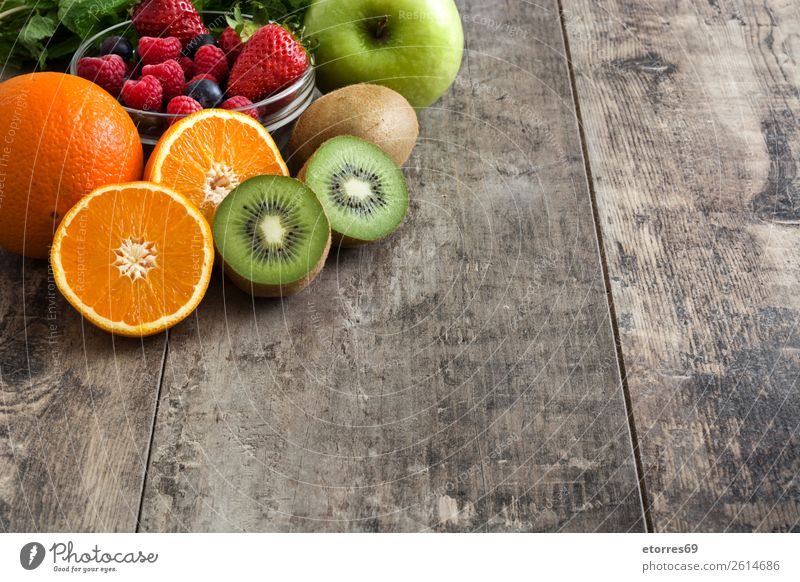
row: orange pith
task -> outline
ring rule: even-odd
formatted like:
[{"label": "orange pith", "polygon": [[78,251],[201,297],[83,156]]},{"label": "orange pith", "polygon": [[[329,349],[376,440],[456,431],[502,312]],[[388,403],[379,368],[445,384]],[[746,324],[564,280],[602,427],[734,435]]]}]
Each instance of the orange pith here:
[{"label": "orange pith", "polygon": [[163,184],[180,192],[202,210],[207,219],[211,220],[219,203],[238,184],[251,177],[259,175],[290,175],[276,145],[267,131],[262,125],[247,115],[220,109],[205,109],[184,118],[171,127],[156,144],[145,171],[145,178],[153,182]]},{"label": "orange pith", "polygon": [[141,336],[155,334],[180,322],[194,310],[206,291],[210,279],[214,255],[211,229],[199,211],[180,194],[162,186],[143,182],[137,182],[100,188],[81,200],[64,218],[55,236],[51,257],[56,284],[69,302],[94,324],[107,331],[129,336]]}]

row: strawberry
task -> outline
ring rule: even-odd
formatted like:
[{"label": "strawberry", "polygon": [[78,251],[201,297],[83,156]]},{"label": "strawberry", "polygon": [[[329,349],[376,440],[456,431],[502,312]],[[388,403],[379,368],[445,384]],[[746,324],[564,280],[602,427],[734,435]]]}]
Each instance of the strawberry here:
[{"label": "strawberry", "polygon": [[231,95],[241,95],[255,102],[259,101],[294,82],[305,72],[309,65],[308,55],[305,49],[290,31],[276,24],[269,24],[257,30],[245,45],[230,74],[228,88]]},{"label": "strawberry", "polygon": [[132,18],[134,28],[140,36],[172,36],[178,38],[184,46],[200,34],[207,34],[208,32],[192,3],[188,0],[143,0],[134,8]]}]

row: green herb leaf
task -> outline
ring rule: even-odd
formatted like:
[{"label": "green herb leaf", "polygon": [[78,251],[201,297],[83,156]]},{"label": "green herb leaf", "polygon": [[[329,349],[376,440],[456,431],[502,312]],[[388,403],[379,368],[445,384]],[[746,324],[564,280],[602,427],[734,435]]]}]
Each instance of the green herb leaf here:
[{"label": "green herb leaf", "polygon": [[53,18],[34,14],[28,21],[19,34],[19,41],[26,44],[32,44],[52,36],[56,28],[56,23]]},{"label": "green herb leaf", "polygon": [[58,15],[64,26],[82,38],[85,38],[101,29],[109,17],[114,16],[117,23],[123,21],[127,10],[136,3],[136,0],[60,0]]},{"label": "green herb leaf", "polygon": [[48,52],[46,47],[42,44],[42,40],[51,38],[56,29],[56,23],[54,19],[49,17],[34,14],[30,18],[20,32],[18,39],[19,43],[25,47],[37,60],[40,67],[45,65]]}]

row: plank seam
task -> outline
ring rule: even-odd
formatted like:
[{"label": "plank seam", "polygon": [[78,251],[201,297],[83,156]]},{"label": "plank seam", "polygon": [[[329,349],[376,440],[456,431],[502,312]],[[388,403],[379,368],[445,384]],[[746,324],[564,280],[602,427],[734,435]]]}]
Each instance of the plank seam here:
[{"label": "plank seam", "polygon": [[167,329],[165,344],[157,390],[156,399],[147,452],[144,475],[142,481],[140,497],[135,530],[136,533],[140,533],[145,494],[148,481],[152,453],[154,445],[154,440],[156,427],[160,406],[160,400],[166,373],[166,366],[169,348],[169,332]]},{"label": "plank seam", "polygon": [[560,24],[577,123],[586,177],[595,229],[596,240],[599,251],[604,288],[606,296],[622,390],[639,489],[641,505],[645,523],[645,528],[648,533],[654,531],[641,454],[623,353],[615,305],[612,290],[599,211],[588,149],[588,143],[584,127],[568,35],[563,0],[557,0]]}]

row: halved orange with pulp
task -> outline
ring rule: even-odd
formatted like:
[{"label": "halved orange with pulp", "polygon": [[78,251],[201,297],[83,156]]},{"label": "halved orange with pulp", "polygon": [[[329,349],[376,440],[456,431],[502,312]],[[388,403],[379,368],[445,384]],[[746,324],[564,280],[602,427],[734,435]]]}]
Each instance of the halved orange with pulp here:
[{"label": "halved orange with pulp", "polygon": [[267,130],[256,120],[244,114],[221,109],[204,109],[180,120],[164,133],[154,148],[145,171],[145,179],[174,189],[184,195],[200,209],[210,222],[213,218],[216,208],[231,190],[247,179],[259,175],[289,175],[289,171],[275,143]]},{"label": "halved orange with pulp", "polygon": [[51,252],[51,262],[56,284],[68,301],[87,319],[104,330],[121,335],[136,337],[155,334],[175,325],[192,313],[204,295],[210,280],[214,259],[212,232],[209,225],[198,209],[180,194],[163,186],[142,181],[101,187],[82,199],[68,212],[57,230]]}]

